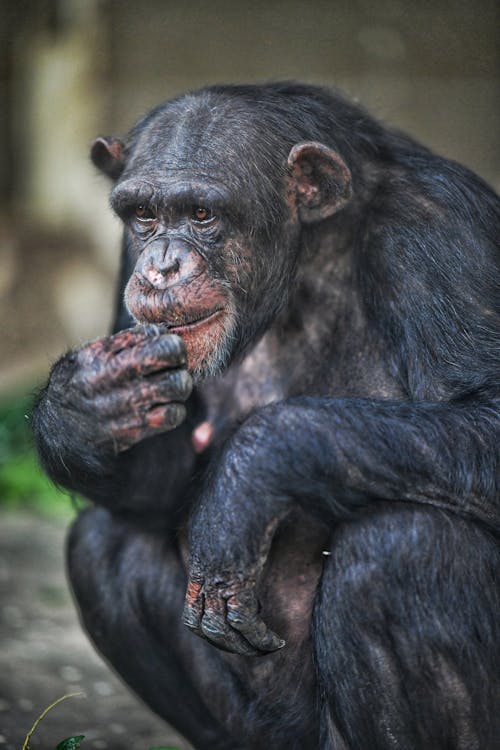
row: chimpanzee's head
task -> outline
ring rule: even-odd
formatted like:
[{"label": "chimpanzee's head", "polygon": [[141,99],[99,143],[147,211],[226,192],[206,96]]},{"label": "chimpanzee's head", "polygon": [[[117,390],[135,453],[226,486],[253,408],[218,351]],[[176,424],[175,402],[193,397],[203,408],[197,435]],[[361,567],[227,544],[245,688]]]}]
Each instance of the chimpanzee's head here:
[{"label": "chimpanzee's head", "polygon": [[125,291],[126,306],[137,323],[162,322],[185,340],[190,371],[200,377],[216,373],[262,334],[286,303],[293,281],[302,226],[323,220],[340,209],[350,197],[350,172],[339,155],[325,144],[309,140],[305,127],[298,128],[286,114],[293,111],[293,97],[277,96],[271,85],[266,97],[266,88],[259,87],[257,98],[252,87],[216,87],[167,102],[149,114],[131,131],[126,145],[115,138],[97,138],[90,153],[94,163],[116,181],[111,194],[111,204],[124,223],[128,249],[136,264]]}]

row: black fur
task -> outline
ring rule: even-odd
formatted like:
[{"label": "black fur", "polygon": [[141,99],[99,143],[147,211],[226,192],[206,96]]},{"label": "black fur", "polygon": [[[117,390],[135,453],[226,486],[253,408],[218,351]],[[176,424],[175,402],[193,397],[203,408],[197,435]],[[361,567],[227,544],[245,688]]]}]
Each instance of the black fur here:
[{"label": "black fur", "polygon": [[[74,525],[68,545],[70,575],[84,622],[98,648],[139,695],[201,750],[285,748],[334,750],[496,750],[500,745],[500,469],[500,294],[499,199],[476,175],[382,125],[335,92],[286,82],[259,86],[216,86],[161,104],[134,128],[125,143],[100,138],[92,159],[115,180],[111,203],[125,223],[121,285],[115,332],[134,324],[122,300],[124,288],[143,252],[130,224],[136,205],[146,203],[171,222],[185,203],[209,200],[223,218],[223,230],[201,243],[180,224],[167,224],[165,242],[182,241],[205,260],[211,281],[228,290],[234,307],[234,324],[219,374],[199,379],[193,396],[177,395],[187,412],[168,411],[170,423],[117,451],[105,413],[127,399],[99,376],[100,359],[85,347],[60,359],[34,410],[33,425],[42,462],[55,481],[85,494],[99,505],[86,511]],[[315,142],[338,155],[352,177],[352,197],[346,206],[311,221],[296,219],[296,180],[287,159],[294,145]],[[205,418],[215,427],[213,444],[199,456],[193,449],[191,433]],[[163,339],[155,328],[146,343],[156,357]],[[169,350],[165,366],[179,372],[186,366]],[[201,595],[190,598],[180,623],[187,582]],[[335,183],[324,188],[325,202],[335,201]]]}]

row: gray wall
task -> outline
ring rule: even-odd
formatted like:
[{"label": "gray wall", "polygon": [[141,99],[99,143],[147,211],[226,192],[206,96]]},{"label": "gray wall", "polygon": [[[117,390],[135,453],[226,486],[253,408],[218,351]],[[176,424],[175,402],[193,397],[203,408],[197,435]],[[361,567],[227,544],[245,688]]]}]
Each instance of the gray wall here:
[{"label": "gray wall", "polygon": [[138,19],[135,5],[114,3],[111,53],[112,79],[119,84],[112,87],[109,127],[124,128],[154,103],[191,87],[218,81],[239,81],[293,78],[341,86],[384,119],[402,127],[450,157],[461,159],[492,181],[500,181],[500,113],[498,65],[499,18],[495,1],[425,0],[418,2],[391,0],[331,0],[327,2],[274,1],[230,2],[215,0],[206,4],[190,0],[180,3],[150,0]]}]

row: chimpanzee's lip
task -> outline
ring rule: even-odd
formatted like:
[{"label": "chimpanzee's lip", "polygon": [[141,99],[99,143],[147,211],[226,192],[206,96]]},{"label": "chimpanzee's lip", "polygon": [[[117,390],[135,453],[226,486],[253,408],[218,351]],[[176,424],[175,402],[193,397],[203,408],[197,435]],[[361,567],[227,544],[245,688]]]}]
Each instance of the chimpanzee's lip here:
[{"label": "chimpanzee's lip", "polygon": [[223,308],[220,308],[204,316],[188,321],[184,322],[181,324],[167,324],[169,332],[178,334],[182,334],[184,332],[193,332],[207,325],[210,325],[218,319],[224,312]]}]

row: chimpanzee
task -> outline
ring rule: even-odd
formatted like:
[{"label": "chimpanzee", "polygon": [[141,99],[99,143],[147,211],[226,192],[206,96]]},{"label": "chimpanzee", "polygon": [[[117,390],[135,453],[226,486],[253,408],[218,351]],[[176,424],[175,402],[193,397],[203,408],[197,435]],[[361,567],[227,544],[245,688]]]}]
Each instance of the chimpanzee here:
[{"label": "chimpanzee", "polygon": [[57,362],[33,412],[33,424],[42,463],[54,481],[93,500],[74,525],[68,543],[69,574],[84,624],[99,650],[136,692],[200,750],[317,750],[497,750],[500,746],[500,296],[499,199],[476,175],[381,124],[337,93],[319,87],[288,83],[214,86],[169,101],[148,114],[125,139],[99,137],[92,146],[92,162],[114,180],[110,203],[124,224],[122,274],[114,333],[68,353]]}]

